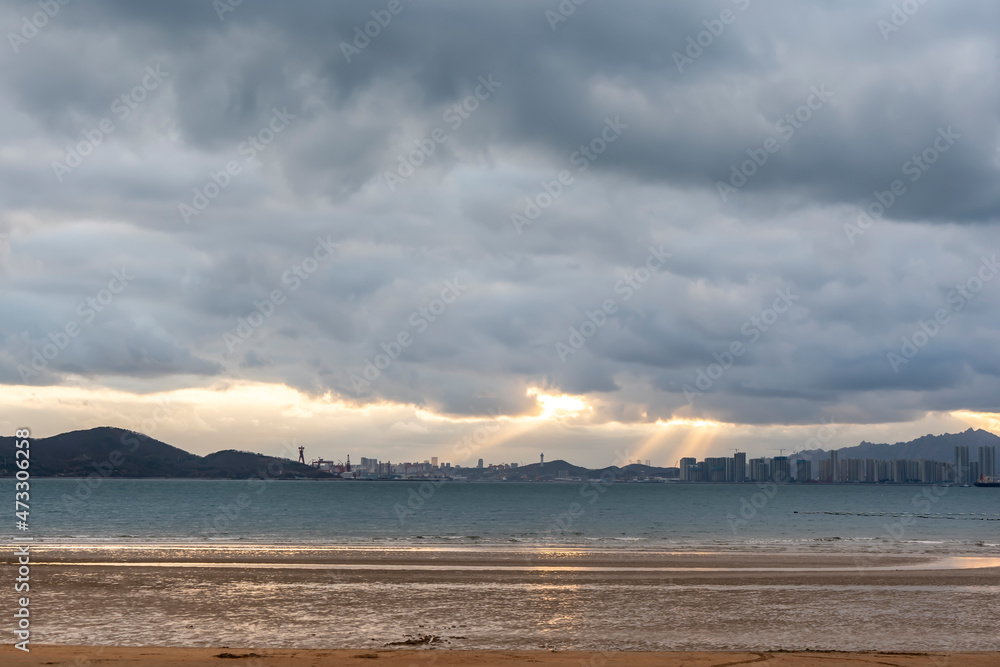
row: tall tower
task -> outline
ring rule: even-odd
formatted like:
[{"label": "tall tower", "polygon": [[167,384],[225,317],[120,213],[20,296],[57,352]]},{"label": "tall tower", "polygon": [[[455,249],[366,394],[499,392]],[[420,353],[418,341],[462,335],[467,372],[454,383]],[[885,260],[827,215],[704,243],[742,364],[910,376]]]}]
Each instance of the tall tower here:
[{"label": "tall tower", "polygon": [[955,461],[955,482],[961,484],[969,483],[969,446],[960,445],[954,447]]},{"label": "tall tower", "polygon": [[301,463],[305,464],[304,455],[304,446],[299,446],[298,448],[299,454],[298,458],[298,462]]},{"label": "tall tower", "polygon": [[743,483],[746,477],[746,452],[736,452],[734,455],[734,477],[732,481]]},{"label": "tall tower", "polygon": [[990,446],[979,446],[978,452],[979,454],[979,474],[989,477],[995,477],[995,446]]},{"label": "tall tower", "polygon": [[540,471],[543,470],[544,466],[544,453],[541,453],[540,456]]},{"label": "tall tower", "polygon": [[785,456],[772,457],[772,465],[771,472],[772,480],[779,483],[786,483],[791,481],[791,470],[789,458]]}]

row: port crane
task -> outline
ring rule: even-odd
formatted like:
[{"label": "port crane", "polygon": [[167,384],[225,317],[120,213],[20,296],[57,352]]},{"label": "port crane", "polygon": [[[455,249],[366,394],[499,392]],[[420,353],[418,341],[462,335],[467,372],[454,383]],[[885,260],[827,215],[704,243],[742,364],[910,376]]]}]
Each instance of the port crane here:
[{"label": "port crane", "polygon": [[347,478],[353,478],[352,470],[349,455],[348,455],[346,463],[339,461],[325,460],[321,458],[312,459],[308,464],[323,471],[340,473],[341,476]]}]

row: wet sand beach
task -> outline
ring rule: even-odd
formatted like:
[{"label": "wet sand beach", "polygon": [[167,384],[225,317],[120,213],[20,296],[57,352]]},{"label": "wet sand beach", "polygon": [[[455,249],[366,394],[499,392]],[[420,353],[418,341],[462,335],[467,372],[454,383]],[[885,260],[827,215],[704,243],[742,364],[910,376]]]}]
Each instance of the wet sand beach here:
[{"label": "wet sand beach", "polygon": [[[995,605],[989,603],[1000,590],[1000,561],[991,558],[848,554],[779,554],[627,551],[470,549],[393,549],[241,546],[204,548],[147,544],[141,547],[36,547],[32,553],[32,639],[40,644],[152,647],[239,647],[243,653],[282,649],[354,649],[378,652],[418,646],[467,651],[714,651],[828,650],[917,652],[1000,651]],[[6,599],[3,614],[13,613]]]},{"label": "wet sand beach", "polygon": [[852,653],[830,652],[819,653],[763,652],[617,652],[467,651],[440,651],[268,650],[145,647],[139,648],[119,648],[52,646],[35,647],[29,655],[4,645],[0,650],[0,657],[5,665],[16,667],[32,665],[107,665],[111,667],[173,667],[181,665],[243,665],[249,667],[295,667],[309,665],[412,667],[506,666],[531,665],[543,667],[577,667],[584,665],[611,667],[729,667],[754,664],[760,667],[821,667],[883,665],[902,667],[995,667],[999,655],[983,653]]}]

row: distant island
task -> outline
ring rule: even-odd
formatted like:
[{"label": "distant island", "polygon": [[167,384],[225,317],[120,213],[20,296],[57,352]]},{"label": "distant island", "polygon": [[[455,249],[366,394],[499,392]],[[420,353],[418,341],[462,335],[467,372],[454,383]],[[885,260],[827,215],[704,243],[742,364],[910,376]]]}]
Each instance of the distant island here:
[{"label": "distant island", "polygon": [[[33,439],[31,447],[31,477],[85,477],[96,473],[103,477],[142,478],[179,478],[246,479],[262,471],[274,478],[317,478],[334,476],[307,465],[303,465],[290,460],[242,451],[226,450],[203,456],[196,455],[136,432],[112,427],[99,427],[93,429],[69,432],[46,438]],[[12,476],[14,472],[14,437],[0,437],[0,476]]]},{"label": "distant island", "polygon": [[[476,481],[625,481],[715,482],[814,481],[812,462],[824,464],[831,459],[831,451],[809,450],[782,457],[751,459],[741,480],[735,470],[746,460],[735,457],[696,459],[682,459],[682,466],[659,467],[639,462],[596,469],[577,466],[560,459],[527,465],[497,464],[462,467],[433,463],[384,462],[363,458],[347,472],[344,466],[321,461],[320,465],[233,449],[200,456],[136,432],[113,427],[99,427],[33,440],[31,451],[31,470],[34,477],[82,477],[93,476],[127,478],[249,479],[254,476],[270,479],[341,479],[345,477],[382,480],[433,479]],[[1000,438],[989,431],[971,429],[959,434],[928,435],[906,443],[878,444],[864,442],[854,447],[832,450],[844,466],[844,475],[830,473],[826,482],[885,481],[936,483],[949,480],[938,474],[931,480],[920,479],[920,464],[939,463],[933,470],[944,470],[952,463],[956,447],[994,447]],[[894,467],[903,469],[903,479],[854,479],[854,469],[864,465],[845,462],[877,460],[881,463],[909,462]],[[14,475],[14,438],[0,436],[0,478]],[[917,470],[915,478],[907,478],[907,471]],[[785,465],[791,474],[784,476],[780,472]],[[811,471],[803,479],[802,470]]]}]

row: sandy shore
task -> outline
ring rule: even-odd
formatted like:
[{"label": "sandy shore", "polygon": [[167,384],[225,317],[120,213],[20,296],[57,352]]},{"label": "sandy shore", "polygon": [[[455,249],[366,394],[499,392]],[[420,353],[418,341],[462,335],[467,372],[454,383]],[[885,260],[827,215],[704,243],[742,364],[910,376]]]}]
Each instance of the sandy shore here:
[{"label": "sandy shore", "polygon": [[112,667],[171,667],[179,665],[244,665],[248,667],[320,665],[407,667],[492,666],[538,665],[556,667],[578,667],[585,665],[612,667],[730,667],[753,664],[763,667],[818,667],[878,665],[905,667],[994,667],[1000,663],[1000,653],[931,653],[751,652],[626,652],[616,653],[516,651],[369,651],[347,650],[255,650],[192,648],[140,648],[37,646],[28,654],[4,645],[0,650],[3,665],[108,665]]},{"label": "sandy shore", "polygon": [[[209,547],[76,548],[40,546],[32,548],[32,639],[45,646],[31,656],[54,652],[45,662],[60,664],[59,652],[92,660],[129,660],[146,650],[143,664],[234,664],[212,655],[255,653],[272,657],[242,664],[258,667],[308,656],[328,664],[371,664],[371,660],[421,667],[410,650],[420,639],[430,639],[416,656],[442,655],[458,664],[512,664],[541,660],[555,664],[749,664],[802,665],[875,663],[894,665],[1000,665],[1000,653],[943,661],[940,653],[1000,650],[994,608],[982,598],[1000,585],[1000,569],[995,558],[943,558],[889,554],[765,554],[547,550],[529,552],[504,550]],[[870,654],[776,653],[767,663],[758,653],[685,653],[689,651],[759,651],[776,649],[904,652],[879,661]],[[13,612],[10,598],[0,600],[0,613],[9,618]],[[634,662],[617,651],[638,651],[644,662]],[[129,648],[85,649],[94,644]]]},{"label": "sandy shore", "polygon": [[[923,555],[913,555],[878,552],[839,553],[821,552],[716,552],[553,548],[541,549],[414,547],[397,548],[234,545],[223,546],[161,545],[88,545],[78,546],[37,544],[32,546],[33,562],[51,564],[173,563],[305,565],[309,564],[387,566],[436,565],[481,568],[495,566],[554,566],[652,568],[734,568],[748,570],[766,568],[813,570],[830,568],[856,570],[863,568],[946,569],[1000,567],[1000,556],[978,558],[970,556],[954,559]],[[1,552],[0,562],[13,562],[9,553]]]},{"label": "sandy shore", "polygon": [[[923,555],[798,553],[765,554],[637,551],[584,551],[569,549],[522,551],[499,549],[396,549],[289,547],[236,547],[142,546],[133,549],[36,545],[32,550],[32,564],[54,575],[69,572],[112,572],[121,567],[134,574],[167,570],[190,570],[206,581],[231,582],[234,578],[260,576],[267,570],[278,571],[289,581],[310,582],[319,572],[332,573],[342,582],[363,582],[376,576],[382,582],[533,582],[544,576],[576,581],[665,582],[690,584],[733,583],[747,584],[820,585],[996,585],[1000,584],[1000,558],[968,557],[943,558]],[[10,561],[8,553],[0,559]]]}]

